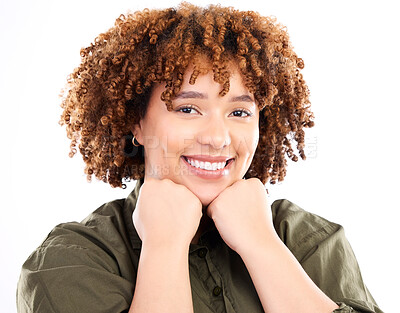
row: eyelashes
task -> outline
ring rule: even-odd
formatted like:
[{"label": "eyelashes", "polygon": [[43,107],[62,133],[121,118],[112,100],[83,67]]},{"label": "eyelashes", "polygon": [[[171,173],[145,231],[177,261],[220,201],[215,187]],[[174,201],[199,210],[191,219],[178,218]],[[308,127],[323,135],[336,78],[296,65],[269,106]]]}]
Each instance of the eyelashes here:
[{"label": "eyelashes", "polygon": [[[254,114],[248,111],[249,110],[242,109],[238,109],[234,111],[230,114],[232,114],[236,117],[249,117],[253,115]],[[240,113],[240,116],[233,114],[235,113],[238,112]],[[245,114],[245,116],[242,116],[242,114]]]},{"label": "eyelashes", "polygon": [[187,114],[199,113],[199,112],[194,106],[190,105],[186,105],[186,106],[181,107],[175,110],[175,111],[180,112]]},{"label": "eyelashes", "polygon": [[[192,105],[186,105],[175,109],[176,112],[180,112],[184,114],[190,115],[191,114],[196,114],[196,113],[200,114],[199,110],[196,107]],[[253,113],[246,109],[242,108],[238,108],[233,111],[228,115],[230,116],[243,118],[247,117],[251,117],[253,114]]]}]

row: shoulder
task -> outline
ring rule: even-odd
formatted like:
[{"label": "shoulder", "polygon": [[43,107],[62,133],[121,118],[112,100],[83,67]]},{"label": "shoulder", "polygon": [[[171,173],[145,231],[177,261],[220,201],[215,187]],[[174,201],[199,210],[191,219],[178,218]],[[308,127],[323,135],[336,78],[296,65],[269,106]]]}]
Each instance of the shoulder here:
[{"label": "shoulder", "polygon": [[307,211],[290,201],[285,199],[281,199],[273,202],[271,206],[273,217],[274,226],[276,231],[281,239],[298,259],[300,259],[312,249],[322,242],[335,234],[344,234],[342,226],[332,222],[316,214]]},{"label": "shoulder", "polygon": [[82,262],[84,258],[91,254],[90,257],[98,254],[99,258],[96,262],[103,266],[109,257],[115,260],[115,255],[120,254],[128,241],[124,213],[124,199],[118,199],[104,204],[89,215],[81,222],[70,222],[60,224],[53,228],[39,247],[34,251],[25,264],[30,264],[31,267],[38,268],[50,267],[54,265],[58,266],[62,263],[67,262]]},{"label": "shoulder", "polygon": [[352,306],[358,312],[381,312],[364,284],[357,260],[351,247],[345,236],[343,227],[326,219],[302,209],[297,205],[287,200],[278,200],[271,204],[274,224],[276,231],[281,239],[297,259],[305,271],[318,287],[329,297],[336,302],[342,302]]},{"label": "shoulder", "polygon": [[[72,311],[74,306],[85,302],[87,297],[86,290],[93,296],[99,299],[117,291],[129,297],[132,291],[135,272],[133,265],[134,252],[131,246],[127,228],[124,206],[125,200],[120,199],[103,204],[80,223],[74,222],[60,224],[53,228],[41,245],[30,255],[23,265],[18,285],[17,301],[19,308],[25,307],[30,302],[31,308],[35,308],[36,302],[44,300],[49,306],[62,307],[68,303]],[[69,296],[59,292],[60,288],[67,291],[74,296],[74,301],[67,303]],[[90,286],[97,286],[93,289],[87,288]]]}]

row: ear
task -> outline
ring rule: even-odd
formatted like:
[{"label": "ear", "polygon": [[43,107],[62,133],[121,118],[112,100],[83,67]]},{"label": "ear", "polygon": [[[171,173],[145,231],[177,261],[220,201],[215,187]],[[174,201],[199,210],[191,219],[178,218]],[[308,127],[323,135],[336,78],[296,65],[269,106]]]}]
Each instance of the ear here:
[{"label": "ear", "polygon": [[137,140],[142,146],[144,142],[143,137],[143,132],[141,122],[137,123],[139,124],[135,124],[131,127],[131,131],[133,135],[134,135],[136,140]]}]

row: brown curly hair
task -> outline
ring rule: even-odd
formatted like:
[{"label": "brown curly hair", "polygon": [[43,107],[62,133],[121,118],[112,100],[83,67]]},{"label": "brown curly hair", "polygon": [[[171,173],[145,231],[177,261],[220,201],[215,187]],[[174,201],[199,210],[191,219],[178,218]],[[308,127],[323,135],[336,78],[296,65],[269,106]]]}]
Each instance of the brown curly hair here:
[{"label": "brown curly hair", "polygon": [[114,187],[127,187],[123,182],[142,178],[144,174],[143,147],[137,148],[132,145],[131,128],[145,115],[147,103],[154,83],[165,83],[166,89],[161,98],[171,111],[171,102],[181,87],[184,73],[189,64],[195,64],[189,83],[194,84],[198,75],[202,73],[204,65],[196,62],[202,55],[207,57],[216,82],[222,85],[221,97],[229,91],[228,63],[234,60],[242,73],[244,84],[255,97],[260,110],[259,131],[259,141],[254,157],[245,178],[257,177],[264,183],[282,181],[286,173],[286,156],[296,162],[298,157],[293,150],[292,143],[296,140],[298,155],[305,160],[304,145],[304,128],[313,126],[313,114],[310,109],[309,91],[300,71],[305,66],[302,60],[294,52],[285,27],[277,23],[275,18],[263,17],[252,11],[246,12],[214,5],[203,8],[182,2],[178,7],[161,10],[149,10],[121,15],[107,32],[100,34],[89,47],[80,49],[81,63],[68,78],[61,106],[63,110],[59,124],[66,125],[67,137],[71,139],[70,158],[76,153],[77,144],[86,164],[85,171],[90,182],[92,175]]}]

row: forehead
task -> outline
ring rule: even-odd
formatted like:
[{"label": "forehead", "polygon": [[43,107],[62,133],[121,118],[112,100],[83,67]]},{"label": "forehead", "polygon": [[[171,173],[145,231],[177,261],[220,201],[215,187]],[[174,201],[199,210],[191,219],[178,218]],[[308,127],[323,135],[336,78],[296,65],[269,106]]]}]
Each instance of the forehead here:
[{"label": "forehead", "polygon": [[[195,81],[191,82],[190,80],[194,70],[189,68],[185,71],[180,88],[175,90],[175,94],[172,98],[172,100],[190,99],[195,99],[204,100],[214,98],[219,98],[222,100],[226,99],[232,102],[254,102],[254,96],[244,84],[242,75],[235,70],[230,72],[229,81],[229,91],[225,94],[221,96],[221,92],[224,88],[224,84],[215,81],[213,72],[211,71],[204,73],[198,75]],[[165,83],[158,83],[153,86],[151,97],[159,97],[167,89]]]},{"label": "forehead", "polygon": [[[191,97],[200,98],[207,98],[203,95],[215,92],[216,89],[219,89],[218,94],[223,97],[226,94],[232,95],[235,94],[246,95],[253,99],[253,97],[248,89],[245,85],[243,77],[236,63],[232,61],[226,64],[218,71],[214,71],[210,62],[206,62],[204,60],[191,63],[184,72],[181,84],[177,90],[175,90],[175,98],[187,98]],[[222,91],[226,88],[226,92]]]}]

